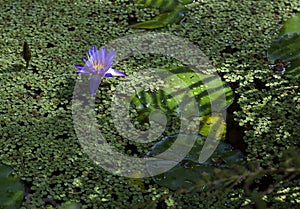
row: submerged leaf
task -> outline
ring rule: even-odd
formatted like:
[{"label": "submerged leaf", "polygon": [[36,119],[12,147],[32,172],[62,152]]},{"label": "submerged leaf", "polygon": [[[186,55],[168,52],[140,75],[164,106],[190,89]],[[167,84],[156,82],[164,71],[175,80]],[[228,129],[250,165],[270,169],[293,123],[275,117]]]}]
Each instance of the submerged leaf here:
[{"label": "submerged leaf", "polygon": [[12,175],[12,169],[6,166],[2,165],[0,165],[0,195],[0,208],[11,209],[19,208],[22,201],[24,197],[24,187],[22,183],[20,182],[18,178]]},{"label": "submerged leaf", "polygon": [[154,8],[159,10],[161,14],[157,16],[153,19],[148,21],[146,21],[132,25],[132,29],[133,28],[154,29],[164,27],[169,24],[173,24],[178,22],[183,19],[184,16],[188,10],[184,5],[188,4],[194,1],[190,0],[142,0],[138,0],[137,3],[142,4],[144,8],[145,7]]},{"label": "submerged leaf", "polygon": [[[173,190],[182,189],[188,189],[195,186],[198,182],[205,182],[213,180],[215,172],[219,169],[218,172],[223,172],[225,173],[230,170],[231,166],[237,164],[241,164],[244,159],[244,155],[240,151],[235,149],[230,145],[221,141],[212,156],[204,163],[199,163],[198,161],[199,155],[205,142],[205,137],[201,137],[199,136],[196,141],[192,149],[186,157],[178,164],[170,170],[162,174],[153,177],[153,180],[158,184],[169,188]],[[172,145],[179,135],[166,137],[162,140],[154,145],[153,149],[147,154],[150,156],[155,156],[163,152],[168,149]],[[153,166],[157,166],[156,163],[175,163],[172,161],[162,159],[161,161],[152,162],[148,162],[149,172]],[[183,147],[188,145],[182,144]]]},{"label": "submerged leaf", "polygon": [[147,21],[146,21],[132,25],[132,28],[151,29],[160,28],[167,26],[165,25],[176,23],[183,19],[184,15],[188,11],[182,8],[178,9],[178,7],[176,10],[169,12],[163,13],[157,16],[151,20]]}]

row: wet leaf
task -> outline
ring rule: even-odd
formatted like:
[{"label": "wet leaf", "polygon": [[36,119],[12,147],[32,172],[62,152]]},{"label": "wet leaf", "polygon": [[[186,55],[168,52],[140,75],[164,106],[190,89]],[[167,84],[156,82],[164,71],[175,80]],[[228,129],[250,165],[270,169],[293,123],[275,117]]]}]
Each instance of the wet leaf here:
[{"label": "wet leaf", "polygon": [[152,0],[138,0],[137,3],[143,5],[143,7],[146,7],[158,9],[160,11],[160,15],[157,16],[151,20],[147,21],[146,21],[132,25],[132,29],[133,28],[154,29],[164,27],[169,24],[173,24],[178,22],[183,19],[185,13],[189,11],[188,10],[184,5],[188,4],[194,1],[190,0],[181,0],[183,1],[175,0],[158,0],[160,1]]},{"label": "wet leaf", "polygon": [[162,13],[151,20],[147,21],[146,21],[132,25],[132,28],[151,29],[160,28],[167,26],[165,25],[176,23],[183,19],[184,16],[187,11],[186,9],[180,7],[175,10],[170,12]]},{"label": "wet leaf", "polygon": [[0,186],[1,184],[0,191],[0,208],[10,209],[14,209],[19,208],[22,201],[24,197],[24,187],[22,183],[20,182],[18,178],[12,175],[13,170],[10,168],[6,166],[2,165],[0,165]]},{"label": "wet leaf", "polygon": [[210,131],[212,131],[212,127],[216,124],[221,127],[217,127],[216,129],[216,133],[215,134],[217,139],[220,139],[225,140],[225,136],[226,132],[223,130],[226,130],[226,123],[224,119],[221,115],[210,115],[208,116],[203,116],[201,117],[203,124],[201,125],[200,126],[199,134],[207,137]]},{"label": "wet leaf", "polygon": [[298,13],[285,22],[280,32],[280,37],[275,40],[271,45],[268,51],[268,58],[270,63],[276,65],[271,69],[275,70],[280,71],[288,77],[293,78],[300,78],[300,13]]},{"label": "wet leaf", "polygon": [[[187,96],[194,99],[198,105],[200,124],[199,134],[206,137],[213,129],[215,132],[214,136],[219,139],[224,138],[225,136],[226,124],[222,115],[217,113],[212,115],[211,103],[218,100],[225,93],[225,101],[219,104],[218,107],[220,112],[232,103],[233,99],[233,93],[230,87],[228,87],[225,83],[219,82],[214,82],[214,80],[219,78],[209,75],[201,75],[204,77],[185,67],[171,67],[163,69],[172,73],[172,76],[166,77],[165,80],[170,86],[168,94],[164,90],[146,91],[141,92],[131,100],[132,107],[136,109],[138,114],[137,119],[140,123],[146,123],[150,121],[148,119],[151,112],[158,109],[165,113],[169,121],[172,116],[180,117],[182,106],[180,109],[178,102],[186,100]],[[209,90],[202,82],[204,79],[211,84]],[[184,107],[188,110],[194,108],[188,108],[191,103],[187,102]],[[184,91],[188,88],[189,92]],[[185,83],[185,88],[182,84]]]},{"label": "wet leaf", "polygon": [[279,36],[281,36],[287,34],[296,33],[300,33],[300,13],[298,13],[296,14],[286,21],[280,30]]},{"label": "wet leaf", "polygon": [[[158,184],[169,188],[173,190],[182,189],[188,189],[196,184],[200,182],[207,182],[213,180],[216,169],[221,169],[217,172],[224,172],[229,171],[231,166],[242,163],[244,158],[244,156],[240,151],[235,149],[230,145],[221,141],[212,156],[204,163],[199,163],[198,161],[199,155],[205,142],[205,137],[198,136],[196,142],[191,150],[187,156],[178,164],[170,170],[162,174],[153,177],[153,180]],[[147,154],[150,156],[155,156],[165,151],[171,146],[178,136],[179,135],[172,136],[166,137],[162,140],[154,145],[153,149]],[[161,161],[152,163],[150,161],[148,165],[150,168],[158,163],[175,163],[172,161],[162,160]],[[182,146],[188,146],[183,144],[182,144]]]}]

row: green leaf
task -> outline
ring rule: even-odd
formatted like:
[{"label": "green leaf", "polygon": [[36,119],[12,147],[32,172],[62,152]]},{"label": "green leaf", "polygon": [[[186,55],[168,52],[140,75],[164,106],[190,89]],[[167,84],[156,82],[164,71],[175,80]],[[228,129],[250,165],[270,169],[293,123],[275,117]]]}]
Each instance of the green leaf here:
[{"label": "green leaf", "polygon": [[169,12],[174,10],[174,9],[180,5],[179,1],[177,0],[138,0],[137,2],[138,4],[142,4],[145,7],[154,8],[159,9],[160,12]]},{"label": "green leaf", "polygon": [[[244,156],[240,151],[235,149],[230,145],[221,141],[212,156],[204,163],[200,164],[198,161],[199,155],[205,142],[205,137],[199,136],[196,141],[192,149],[186,157],[178,164],[170,170],[162,174],[153,177],[153,180],[158,184],[169,188],[173,190],[182,189],[188,189],[195,186],[198,182],[207,182],[213,180],[216,169],[217,168],[222,170],[218,172],[226,171],[230,170],[230,166],[236,164],[240,164],[243,162]],[[153,149],[147,154],[150,156],[155,156],[163,152],[169,148],[174,142],[179,135],[166,137],[162,140],[154,145]],[[150,169],[153,166],[157,166],[157,163],[163,163],[164,165],[170,163],[174,163],[173,161],[165,160],[162,159],[160,162],[151,163],[150,161],[148,165]],[[183,144],[180,146],[188,146]]]},{"label": "green leaf", "polygon": [[184,5],[194,2],[191,0],[180,0],[182,1],[176,0],[138,0],[137,3],[143,5],[143,7],[155,8],[159,10],[160,14],[151,20],[146,21],[139,23],[137,23],[131,26],[133,28],[152,29],[165,27],[167,25],[176,23],[183,19],[185,13],[189,11],[188,10]]},{"label": "green leaf", "polygon": [[[219,82],[219,78],[214,75],[210,74],[203,74],[197,73],[187,67],[170,66],[172,67],[164,68],[164,69],[169,71],[175,76],[176,76],[180,79],[172,79],[172,77],[169,77],[169,82],[174,86],[181,84],[176,82],[180,81],[184,81],[191,90],[192,94],[192,98],[193,96],[199,104],[199,108],[200,116],[208,115],[211,114],[211,103],[218,100],[225,93],[225,101],[221,101],[224,103],[218,104],[220,112],[233,102],[233,93],[230,87],[224,82]],[[184,97],[185,92],[179,93],[178,91],[177,96],[179,102],[182,97]],[[178,90],[174,87],[174,93]],[[205,81],[205,84],[202,82]]]},{"label": "green leaf", "polygon": [[195,0],[177,0],[184,5],[186,5],[191,3]]},{"label": "green leaf", "polygon": [[280,30],[279,36],[282,36],[286,34],[296,33],[300,33],[300,13],[297,13],[286,21],[283,26]]},{"label": "green leaf", "polygon": [[[220,112],[223,110],[233,102],[233,91],[223,82],[214,82],[214,80],[219,79],[216,76],[203,74],[203,75],[196,73],[187,67],[170,66],[172,67],[162,68],[172,73],[172,75],[165,78],[166,83],[170,85],[169,92],[167,93],[162,89],[154,91],[140,92],[131,100],[131,107],[136,110],[138,114],[137,119],[140,123],[148,123],[149,119],[150,113],[158,109],[165,113],[169,122],[171,117],[180,117],[182,111],[180,109],[177,102],[185,100],[187,95],[190,98],[194,98],[197,104],[198,104],[200,124],[199,129],[199,135],[206,136],[213,131],[216,139],[225,139],[226,129],[226,123],[221,113],[215,113],[212,116],[211,102],[216,101],[225,93],[225,100],[222,104],[218,104]],[[192,103],[187,103],[185,106],[186,111],[192,110],[195,108],[189,108]],[[210,83],[209,88],[202,83],[203,79]],[[188,93],[181,89],[189,89]],[[182,86],[185,82],[186,88]]]},{"label": "green leaf", "polygon": [[226,130],[226,123],[221,115],[211,115],[207,116],[202,116],[201,118],[203,123],[200,125],[199,134],[203,136],[207,137],[210,132],[211,131],[213,126],[217,124],[217,125],[221,127],[217,127],[215,135],[217,139],[220,139],[225,140],[226,131],[223,130]]},{"label": "green leaf", "polygon": [[[300,12],[288,20],[283,26],[280,33],[280,37],[273,42],[268,50],[268,58],[270,63],[277,65],[279,70],[283,72],[287,77],[299,79],[300,77]],[[291,63],[288,65],[286,65],[287,62]],[[283,67],[286,69],[284,73]]]},{"label": "green leaf", "polygon": [[176,10],[164,13],[162,13],[151,20],[135,24],[131,26],[132,28],[151,29],[160,28],[164,27],[169,24],[173,24],[179,22],[184,16],[187,11],[186,9],[180,7],[179,9],[177,8]]},{"label": "green leaf", "polygon": [[[160,90],[153,92],[144,92],[133,98],[132,103],[136,109],[137,109],[141,112],[147,111],[151,111],[155,109],[160,109],[165,112],[175,112],[179,115],[178,105],[176,101],[181,101],[186,96],[186,91],[179,91],[183,88],[182,85],[182,80],[186,85],[189,90],[188,96],[195,99],[198,104],[199,108],[199,116],[207,116],[211,114],[211,103],[218,100],[224,93],[226,101],[222,101],[223,103],[219,104],[219,110],[222,111],[232,103],[234,98],[233,93],[230,87],[224,82],[218,82],[215,80],[219,79],[215,75],[199,74],[186,67],[171,66],[163,69],[172,73],[172,76],[166,77],[165,80],[171,87],[169,94],[165,93],[164,91]],[[208,85],[208,86],[203,84],[203,79]]]},{"label": "green leaf", "polygon": [[12,175],[13,170],[10,168],[6,166],[2,165],[0,165],[0,195],[0,208],[9,209],[14,209],[19,208],[22,201],[24,197],[24,187],[22,183],[20,182],[18,178]]}]

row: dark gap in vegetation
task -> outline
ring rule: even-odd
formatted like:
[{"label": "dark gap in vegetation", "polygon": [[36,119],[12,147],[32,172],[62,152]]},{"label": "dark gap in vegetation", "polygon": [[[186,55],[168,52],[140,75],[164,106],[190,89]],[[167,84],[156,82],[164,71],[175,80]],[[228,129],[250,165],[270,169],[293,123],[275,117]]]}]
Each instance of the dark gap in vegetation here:
[{"label": "dark gap in vegetation", "polygon": [[32,181],[26,181],[22,180],[22,182],[24,186],[24,202],[30,202],[31,200],[30,194],[33,194],[34,193],[32,189],[31,188],[33,185]]},{"label": "dark gap in vegetation", "polygon": [[52,43],[47,43],[46,49],[47,48],[53,48],[55,45]]},{"label": "dark gap in vegetation", "polygon": [[64,201],[55,200],[51,197],[47,196],[48,197],[43,197],[42,199],[45,203],[49,205],[49,204],[55,207],[56,208],[58,208],[63,202]]},{"label": "dark gap in vegetation", "polygon": [[[226,122],[227,126],[225,141],[226,142],[243,152],[245,155],[246,153],[246,144],[243,140],[245,129],[245,127],[241,127],[234,119],[234,112],[239,111],[241,111],[241,107],[239,106],[237,102],[239,98],[239,94],[235,94],[233,103],[227,108]],[[238,87],[238,83],[230,83],[232,89],[234,93],[236,91],[234,90]]]},{"label": "dark gap in vegetation", "polygon": [[45,112],[43,115],[44,118],[47,118],[49,114],[48,112]]},{"label": "dark gap in vegetation", "polygon": [[[233,147],[238,149],[246,155],[246,151],[247,145],[244,141],[243,139],[245,130],[249,130],[253,127],[249,124],[244,125],[246,126],[241,127],[234,119],[234,112],[239,111],[243,111],[237,102],[239,99],[239,95],[235,93],[234,94],[234,100],[232,104],[227,108],[226,117],[226,124],[227,126],[226,131],[225,142],[226,142],[233,146]],[[239,86],[239,82],[230,82],[232,83],[228,83],[234,93]],[[220,79],[225,82],[224,76],[226,74],[218,71],[218,75],[222,78]]]},{"label": "dark gap in vegetation", "polygon": [[266,191],[269,187],[269,186],[274,184],[275,182],[274,178],[270,175],[266,175],[264,176],[263,176],[259,179],[254,180],[252,184],[249,186],[249,190],[252,191],[256,190],[261,191]]},{"label": "dark gap in vegetation", "polygon": [[157,203],[157,207],[155,208],[160,209],[167,209],[168,208],[164,200],[162,200]]},{"label": "dark gap in vegetation", "polygon": [[261,90],[265,89],[269,90],[270,88],[266,86],[264,82],[257,78],[254,78],[254,82],[253,82],[256,89]]},{"label": "dark gap in vegetation", "polygon": [[260,54],[254,54],[253,57],[255,60],[263,61],[268,62],[267,58],[264,56]]},{"label": "dark gap in vegetation", "polygon": [[55,138],[55,140],[66,139],[70,138],[69,137],[69,134],[67,133],[62,133],[64,134],[57,135]]},{"label": "dark gap in vegetation", "polygon": [[225,49],[221,50],[220,52],[224,58],[224,55],[222,54],[227,53],[228,54],[229,53],[230,54],[235,53],[239,51],[241,51],[237,48],[232,47],[234,48],[231,47],[231,46],[226,46]]},{"label": "dark gap in vegetation", "polygon": [[91,27],[93,25],[89,22],[86,22],[85,26],[87,27]]},{"label": "dark gap in vegetation", "polygon": [[[19,121],[18,124],[20,126],[24,126],[26,124],[22,121]],[[1,114],[1,113],[0,112],[0,114]]]},{"label": "dark gap in vegetation", "polygon": [[114,193],[111,193],[111,198],[116,201],[118,200],[118,196]]},{"label": "dark gap in vegetation", "polygon": [[127,17],[128,23],[129,25],[133,25],[133,24],[137,23],[137,21],[136,14],[134,13],[132,14],[128,14],[128,19]]},{"label": "dark gap in vegetation", "polygon": [[68,27],[68,31],[69,31],[72,32],[70,31],[75,31],[75,27],[71,26],[73,27]]},{"label": "dark gap in vegetation", "polygon": [[33,96],[34,99],[37,99],[37,96],[40,96],[43,91],[42,91],[40,87],[37,86],[33,87],[30,85],[32,84],[26,83],[22,86],[29,91],[28,96]]},{"label": "dark gap in vegetation", "polygon": [[132,154],[130,155],[135,154],[140,154],[138,151],[137,146],[133,144],[127,143],[125,147],[125,152],[128,154]]}]

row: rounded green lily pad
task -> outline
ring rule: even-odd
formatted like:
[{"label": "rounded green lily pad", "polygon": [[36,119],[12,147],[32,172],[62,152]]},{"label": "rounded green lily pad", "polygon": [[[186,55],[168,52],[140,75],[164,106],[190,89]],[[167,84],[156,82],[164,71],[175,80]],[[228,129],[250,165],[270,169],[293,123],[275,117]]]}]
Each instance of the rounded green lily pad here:
[{"label": "rounded green lily pad", "polygon": [[[142,91],[132,98],[131,107],[138,113],[137,120],[141,123],[148,123],[151,112],[158,109],[166,114],[168,121],[175,117],[175,118],[180,119],[181,110],[178,105],[177,101],[182,101],[186,94],[191,98],[195,98],[199,108],[199,115],[200,123],[199,134],[206,137],[211,132],[213,127],[216,131],[215,136],[219,139],[225,139],[226,127],[226,122],[221,114],[212,114],[211,106],[211,102],[218,99],[224,93],[227,99],[220,106],[220,111],[224,110],[228,106],[233,102],[233,93],[230,87],[229,87],[224,83],[213,85],[209,87],[214,89],[211,94],[208,94],[208,90],[202,82],[202,79],[212,80],[211,84],[215,78],[210,75],[198,74],[186,67],[171,66],[173,67],[163,68],[163,69],[172,73],[172,76],[170,76],[165,79],[167,84],[171,84],[172,88],[169,88],[170,93],[167,93],[162,89],[151,91]],[[181,90],[182,86],[182,81],[187,85],[188,92]],[[188,103],[185,108],[189,109]]]},{"label": "rounded green lily pad", "polygon": [[[213,154],[206,162],[202,163],[198,162],[199,155],[205,142],[206,138],[204,137],[198,136],[196,142],[191,150],[187,156],[183,160],[170,170],[162,174],[152,177],[155,182],[160,185],[167,187],[172,190],[183,189],[188,189],[193,186],[198,182],[205,181],[205,175],[210,175],[208,176],[213,177],[215,169],[219,168],[220,169],[229,170],[231,165],[237,164],[241,164],[244,160],[244,156],[241,151],[235,149],[230,145],[221,141],[219,143],[216,149]],[[154,145],[153,149],[147,154],[150,156],[155,156],[163,152],[171,146],[178,136],[178,135],[166,137],[162,140]],[[148,164],[149,168],[156,166],[162,166],[169,163],[174,163],[173,161],[167,160],[162,159],[161,161],[149,162]],[[182,144],[183,147],[188,145]]]}]

